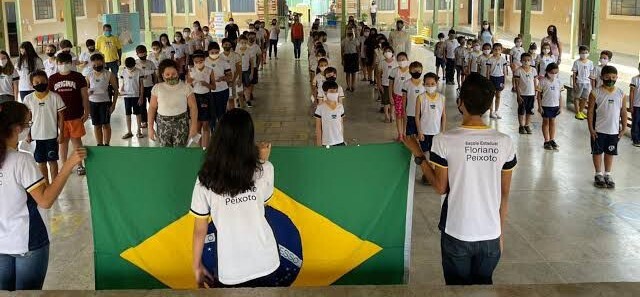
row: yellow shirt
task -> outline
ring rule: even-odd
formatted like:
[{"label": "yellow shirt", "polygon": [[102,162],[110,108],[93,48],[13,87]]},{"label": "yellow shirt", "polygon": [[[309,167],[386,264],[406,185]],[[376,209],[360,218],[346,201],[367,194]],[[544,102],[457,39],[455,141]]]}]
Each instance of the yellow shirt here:
[{"label": "yellow shirt", "polygon": [[117,51],[122,49],[122,47],[118,37],[114,36],[107,37],[102,35],[97,38],[96,43],[96,50],[103,54],[105,58],[106,63],[117,61],[120,59]]}]

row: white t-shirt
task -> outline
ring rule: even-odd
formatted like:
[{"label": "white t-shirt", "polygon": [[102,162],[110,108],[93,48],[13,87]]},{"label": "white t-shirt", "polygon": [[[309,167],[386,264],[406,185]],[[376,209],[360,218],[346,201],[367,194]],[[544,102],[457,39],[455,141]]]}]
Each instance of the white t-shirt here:
[{"label": "white t-shirt", "polygon": [[190,77],[193,79],[193,92],[196,94],[208,94],[211,90],[200,83],[203,81],[207,83],[211,83],[211,74],[214,70],[210,67],[205,66],[202,70],[198,70],[196,67],[192,67],[189,72]]},{"label": "white t-shirt", "polygon": [[492,56],[487,60],[486,65],[487,66],[489,71],[489,75],[493,77],[500,77],[505,76],[504,69],[504,67],[508,65],[508,64],[505,58],[501,55],[498,57]]},{"label": "white t-shirt", "polygon": [[603,81],[601,76],[601,72],[603,67],[604,66],[598,65],[594,67],[593,72],[591,76],[592,79],[595,80],[595,86],[596,88],[601,86],[603,85]]},{"label": "white t-shirt", "polygon": [[255,68],[255,63],[256,57],[250,53],[252,53],[248,48],[243,52],[239,48],[237,52],[240,56],[242,65],[242,71],[248,71],[250,70],[251,62],[253,61]]},{"label": "white t-shirt", "polygon": [[442,116],[444,112],[445,106],[445,101],[446,97],[440,93],[436,92],[433,98],[428,94],[419,95],[418,100],[420,100],[421,105],[420,112],[420,126],[421,130],[424,135],[438,135],[441,131],[441,123]]},{"label": "white t-shirt", "polygon": [[140,81],[144,76],[141,71],[137,67],[132,71],[125,68],[124,70],[120,71],[120,78],[122,86],[122,91],[121,95],[124,97],[136,97],[136,98],[140,97]]},{"label": "white t-shirt", "polygon": [[33,140],[45,140],[56,139],[58,136],[58,113],[66,108],[66,107],[61,97],[56,93],[50,91],[45,97],[41,99],[36,96],[35,92],[28,95],[24,98],[23,103],[28,107],[32,114],[32,119],[33,123],[31,129],[31,136]]},{"label": "white t-shirt", "polygon": [[552,55],[545,56],[543,55],[539,55],[538,58],[539,60],[537,64],[538,65],[540,70],[539,73],[540,76],[544,76],[546,73],[546,68],[549,64],[554,63],[558,62],[557,61],[556,57]]},{"label": "white t-shirt", "polygon": [[377,13],[377,6],[378,5],[374,4],[372,5],[371,5],[370,9],[370,13]]},{"label": "white t-shirt", "polygon": [[633,105],[635,107],[640,107],[640,75],[639,75],[637,76],[636,76],[631,79],[630,86],[631,87],[635,88],[635,92],[634,93],[635,95]]},{"label": "white t-shirt", "polygon": [[475,52],[477,51],[472,51],[470,54],[470,60],[469,71],[477,73],[481,67],[479,67],[479,58],[481,57],[482,53],[481,51]]},{"label": "white t-shirt", "polygon": [[464,66],[467,53],[467,50],[465,46],[460,45],[459,47],[454,50],[455,62],[456,66]]},{"label": "white t-shirt", "polygon": [[522,54],[526,52],[525,51],[523,47],[513,47],[510,52],[510,55],[512,59],[513,64],[514,64],[518,67],[522,66],[521,59]]},{"label": "white t-shirt", "polygon": [[19,80],[19,75],[16,69],[14,68],[13,74],[9,75],[5,75],[4,73],[0,73],[0,95],[9,95],[14,96],[13,87],[14,82]]},{"label": "white t-shirt", "polygon": [[326,103],[322,103],[317,106],[315,113],[315,117],[321,119],[322,133],[322,145],[335,145],[344,143],[343,128],[344,107],[341,103],[337,103],[336,109],[331,109]]},{"label": "white t-shirt", "polygon": [[262,50],[258,44],[256,43],[252,44],[249,44],[248,47],[248,51],[252,53],[255,58],[260,55],[262,54]]},{"label": "white t-shirt", "polygon": [[406,81],[409,81],[411,78],[410,72],[408,67],[406,72],[402,72],[402,71],[399,66],[398,68],[392,69],[389,76],[389,80],[393,80],[393,94],[399,96],[401,96],[403,91],[403,87]]},{"label": "white t-shirt", "polygon": [[[167,59],[171,59],[173,53],[174,54],[175,59],[176,58],[175,55],[176,55],[176,51],[173,45],[169,45],[171,46],[162,47],[161,52],[164,56]],[[160,61],[162,61],[161,59]]]},{"label": "white t-shirt", "polygon": [[[205,60],[205,65],[213,69],[216,80],[226,76],[224,72],[231,71],[231,65],[225,60],[219,58],[213,62],[208,56]],[[216,88],[211,92],[218,92],[227,90],[229,88],[226,80],[224,81],[216,81]]]},{"label": "white t-shirt", "polygon": [[89,101],[99,103],[106,102],[110,102],[111,100],[108,92],[108,88],[110,81],[111,76],[114,75],[110,71],[106,69],[100,72],[92,71],[85,77],[88,81]]},{"label": "white t-shirt", "polygon": [[616,135],[620,133],[620,113],[623,103],[624,93],[621,89],[616,87],[613,92],[609,92],[604,87],[600,87],[593,90],[592,93],[595,98],[595,121],[594,125],[596,132],[605,134]]},{"label": "white t-shirt", "polygon": [[150,52],[148,55],[147,60],[153,62],[157,70],[160,62],[166,59],[169,59],[170,56],[167,56],[164,51],[161,51],[160,53],[156,55],[154,52]]},{"label": "white t-shirt", "polygon": [[316,74],[316,75],[314,79],[314,83],[316,87],[316,88],[321,89],[323,85],[326,80],[326,77],[321,73]]},{"label": "white t-shirt", "polygon": [[236,70],[236,66],[238,63],[242,63],[242,58],[238,53],[231,51],[230,50],[228,57],[224,52],[220,54],[220,59],[224,60],[225,61],[230,65],[232,73],[232,75],[235,75]]},{"label": "white t-shirt", "polygon": [[590,60],[585,61],[587,62],[583,62],[579,59],[574,62],[572,69],[572,73],[573,71],[575,76],[577,72],[576,80],[577,78],[577,83],[584,84],[591,83],[590,78],[591,80],[591,75],[594,69],[594,65],[592,61]]},{"label": "white t-shirt", "polygon": [[32,155],[11,149],[7,149],[6,157],[0,168],[0,215],[0,254],[23,254],[43,247],[49,243],[46,227],[40,215],[35,200],[27,194],[46,183]]},{"label": "white t-shirt", "polygon": [[486,77],[487,68],[488,66],[487,62],[490,60],[488,59],[492,56],[486,56],[483,54],[477,58],[478,69],[481,75]]},{"label": "white t-shirt", "polygon": [[276,26],[272,26],[270,32],[269,40],[278,40],[278,38],[279,28]]},{"label": "white t-shirt", "polygon": [[157,111],[159,115],[166,116],[173,116],[180,115],[187,112],[188,102],[188,97],[193,93],[193,89],[181,80],[177,85],[171,86],[164,82],[155,85],[152,90],[152,96],[157,96],[158,107]]},{"label": "white t-shirt", "polygon": [[[19,81],[19,91],[29,91],[34,90],[30,80],[30,72],[28,68],[28,63],[25,58],[23,62],[22,67],[18,68],[18,64],[17,62],[14,64],[17,69],[20,78]],[[35,67],[34,71],[37,70],[43,70],[44,68],[43,61],[38,57],[35,62]]]},{"label": "white t-shirt", "polygon": [[157,68],[154,62],[148,59],[144,61],[143,61],[139,59],[137,60],[136,61],[136,67],[140,70],[142,75],[143,75],[143,87],[147,88],[148,87],[152,87],[154,84],[153,79],[153,75],[157,72]]},{"label": "white t-shirt", "polygon": [[409,116],[415,117],[416,111],[416,103],[418,96],[426,92],[424,85],[420,82],[417,86],[413,84],[411,79],[407,80],[403,87],[402,92],[406,94],[406,115]]},{"label": "white t-shirt", "polygon": [[390,79],[389,78],[392,71],[398,67],[397,61],[394,58],[390,63],[383,59],[384,60],[380,61],[379,66],[382,70],[381,75],[381,84],[382,86],[386,86],[388,87],[390,83]]},{"label": "white t-shirt", "polygon": [[90,59],[92,55],[97,54],[102,54],[98,51],[96,50],[93,52],[82,52],[80,56],[79,57],[78,61],[83,63],[87,63],[83,68],[81,74],[86,77],[93,69],[93,64]]},{"label": "white t-shirt", "polygon": [[270,274],[280,266],[279,252],[273,231],[265,218],[265,212],[264,205],[274,193],[274,166],[269,162],[265,162],[262,166],[262,171],[255,172],[254,179],[255,184],[252,189],[236,196],[220,195],[204,187],[197,179],[193,192],[190,212],[197,217],[211,217],[217,230],[218,274],[219,279],[223,284],[232,285],[243,283]]},{"label": "white t-shirt", "polygon": [[524,68],[520,67],[514,73],[514,79],[518,79],[518,88],[521,96],[534,96],[536,93],[535,85],[535,81],[537,76],[537,72],[535,68],[530,67],[528,73]]},{"label": "white t-shirt", "polygon": [[448,39],[445,42],[446,58],[449,59],[455,59],[455,49],[459,47],[459,44],[457,40],[453,39],[454,40]]},{"label": "white t-shirt", "polygon": [[44,60],[43,64],[44,70],[47,75],[47,77],[51,77],[54,74],[58,72],[57,62],[55,58],[53,60],[47,59]]},{"label": "white t-shirt", "polygon": [[560,107],[561,93],[563,87],[560,78],[555,78],[552,82],[549,78],[545,77],[539,81],[539,89],[542,95],[541,100],[541,106],[546,107]]},{"label": "white t-shirt", "polygon": [[183,44],[174,43],[172,46],[175,52],[174,57],[174,59],[180,59],[186,57],[189,53],[189,47],[187,44]]},{"label": "white t-shirt", "polygon": [[[325,98],[325,93],[321,86],[319,87],[317,91],[317,96],[318,100],[324,100]],[[340,86],[338,86],[338,101],[341,102],[342,102],[345,97],[345,95],[342,87]]]},{"label": "white t-shirt", "polygon": [[439,225],[440,230],[459,240],[472,242],[498,239],[502,233],[500,219],[501,189],[501,172],[511,170],[517,165],[516,148],[511,138],[507,135],[486,127],[462,127],[434,136],[430,160],[434,164],[448,169],[449,190],[443,203],[441,217]]}]

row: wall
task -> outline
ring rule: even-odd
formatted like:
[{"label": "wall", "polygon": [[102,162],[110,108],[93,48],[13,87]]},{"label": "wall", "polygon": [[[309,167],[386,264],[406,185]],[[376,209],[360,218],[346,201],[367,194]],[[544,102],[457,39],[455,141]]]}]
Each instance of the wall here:
[{"label": "wall", "polygon": [[640,16],[634,17],[608,16],[609,1],[602,1],[607,2],[606,7],[604,3],[602,4],[600,16],[600,26],[599,43],[601,49],[608,49],[613,51],[631,55],[638,57],[640,54],[640,41],[636,38],[631,38],[631,34],[638,35],[637,31],[631,33],[630,30],[636,29],[640,28]]}]

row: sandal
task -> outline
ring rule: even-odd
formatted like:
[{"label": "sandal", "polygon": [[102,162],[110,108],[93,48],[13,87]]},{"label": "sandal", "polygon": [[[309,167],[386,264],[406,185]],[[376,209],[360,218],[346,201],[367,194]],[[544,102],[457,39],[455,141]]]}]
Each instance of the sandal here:
[{"label": "sandal", "polygon": [[126,134],[122,136],[123,141],[124,139],[128,139],[133,137],[133,134],[131,133],[126,133]]}]

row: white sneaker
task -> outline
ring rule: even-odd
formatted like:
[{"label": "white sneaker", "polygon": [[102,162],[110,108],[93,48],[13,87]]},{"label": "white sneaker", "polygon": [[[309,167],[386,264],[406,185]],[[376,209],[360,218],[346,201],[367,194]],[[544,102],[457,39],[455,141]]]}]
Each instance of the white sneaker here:
[{"label": "white sneaker", "polygon": [[496,119],[502,119],[502,118],[498,112],[497,113],[496,111],[494,115]]},{"label": "white sneaker", "polygon": [[495,119],[497,118],[495,114],[496,113],[491,112],[490,114],[490,118]]}]

